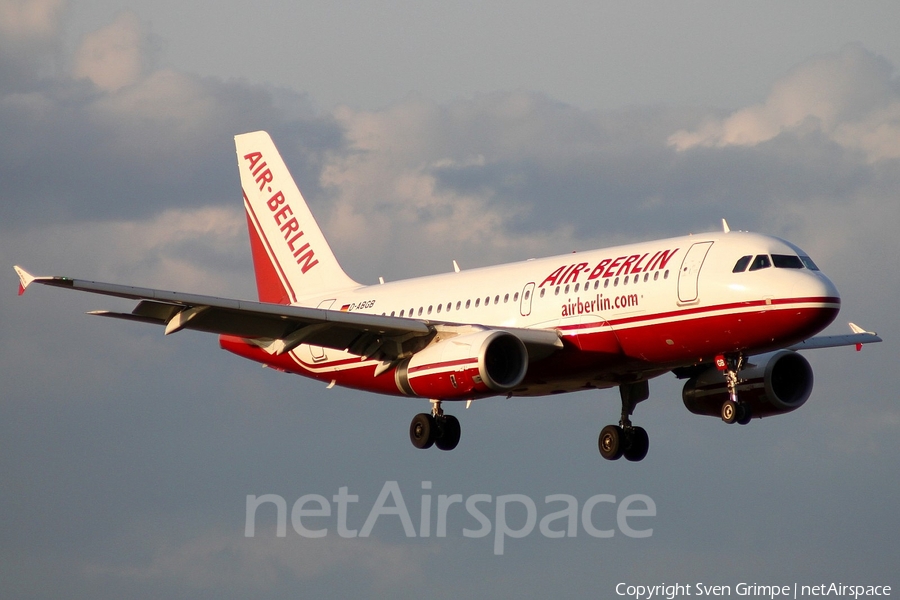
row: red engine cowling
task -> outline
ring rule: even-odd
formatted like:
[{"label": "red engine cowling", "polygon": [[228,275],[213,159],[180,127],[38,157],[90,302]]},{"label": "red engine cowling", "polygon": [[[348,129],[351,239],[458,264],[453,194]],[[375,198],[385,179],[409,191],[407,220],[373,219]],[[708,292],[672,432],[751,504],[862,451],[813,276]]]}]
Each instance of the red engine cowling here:
[{"label": "red engine cowling", "polygon": [[[790,412],[802,406],[810,396],[813,385],[813,372],[807,360],[798,353],[786,349],[750,358],[751,366],[739,372],[740,383],[737,388],[739,400],[750,405],[753,417],[762,417]],[[701,415],[720,416],[722,405],[729,397],[723,374],[713,366],[687,381],[683,390],[683,400],[686,407],[692,413]]]},{"label": "red engine cowling", "polygon": [[417,353],[398,367],[395,375],[398,388],[405,394],[438,399],[466,399],[506,392],[519,385],[524,378],[528,367],[528,355],[522,340],[508,332],[489,330],[459,336],[441,341],[426,348]]}]

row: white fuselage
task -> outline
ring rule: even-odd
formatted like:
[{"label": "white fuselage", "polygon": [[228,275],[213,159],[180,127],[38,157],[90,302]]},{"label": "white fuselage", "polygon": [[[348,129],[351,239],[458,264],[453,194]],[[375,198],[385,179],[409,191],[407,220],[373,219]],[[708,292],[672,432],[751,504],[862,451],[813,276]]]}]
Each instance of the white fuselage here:
[{"label": "white fuselage", "polygon": [[[809,261],[800,249],[778,238],[743,232],[723,232],[679,237],[361,287],[297,299],[299,305],[423,320],[436,324],[469,324],[494,328],[538,328],[559,330],[566,350],[549,359],[532,363],[525,383],[512,394],[538,394],[614,385],[631,377],[656,375],[672,368],[707,361],[724,352],[753,353],[783,347],[817,333],[835,318],[841,302],[836,288],[824,274],[799,261]],[[376,361],[360,360],[358,355],[303,344],[286,356],[264,360],[274,367],[354,387],[389,393],[399,393],[391,383],[374,385],[372,372]],[[792,256],[791,268],[773,265],[734,273],[735,263],[742,257]]]}]

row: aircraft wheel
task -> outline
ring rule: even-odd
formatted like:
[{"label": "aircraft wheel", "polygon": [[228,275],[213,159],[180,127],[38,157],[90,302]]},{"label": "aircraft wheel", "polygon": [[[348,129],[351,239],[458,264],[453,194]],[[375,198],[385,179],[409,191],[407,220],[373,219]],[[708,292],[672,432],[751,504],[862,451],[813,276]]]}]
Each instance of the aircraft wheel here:
[{"label": "aircraft wheel", "polygon": [[420,413],[413,418],[410,427],[409,433],[412,444],[417,448],[422,449],[426,449],[431,447],[435,441],[436,427],[435,419],[430,414],[424,413]]},{"label": "aircraft wheel", "polygon": [[461,428],[458,419],[451,415],[445,415],[436,419],[437,423],[438,434],[434,441],[435,445],[438,449],[447,451],[452,450],[458,445],[461,434]]},{"label": "aircraft wheel", "polygon": [[602,457],[608,460],[617,460],[623,455],[623,429],[616,425],[608,425],[602,429],[598,441],[599,450]]},{"label": "aircraft wheel", "polygon": [[734,423],[738,419],[739,406],[737,403],[731,400],[726,400],[721,407],[721,417],[724,422],[730,424]]},{"label": "aircraft wheel", "polygon": [[752,409],[749,404],[741,403],[739,406],[739,413],[737,419],[737,423],[741,425],[746,425],[751,421],[752,415]]},{"label": "aircraft wheel", "polygon": [[640,427],[635,427],[626,432],[626,446],[623,452],[624,457],[630,461],[642,461],[646,456],[649,449],[649,437],[646,431]]}]

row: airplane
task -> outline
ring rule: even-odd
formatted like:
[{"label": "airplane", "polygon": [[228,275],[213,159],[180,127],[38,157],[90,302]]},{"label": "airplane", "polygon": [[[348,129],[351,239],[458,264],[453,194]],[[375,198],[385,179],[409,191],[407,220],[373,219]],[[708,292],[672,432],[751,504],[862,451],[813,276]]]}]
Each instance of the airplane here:
[{"label": "airplane", "polygon": [[222,298],[60,277],[35,277],[17,265],[20,295],[34,283],[139,301],[131,313],[93,311],[88,314],[162,325],[166,335],[186,329],[218,334],[221,348],[271,368],[358,390],[430,400],[432,411],[416,414],[408,432],[415,448],[455,449],[462,435],[458,419],[442,410],[444,401],[472,401],[494,396],[537,396],[618,387],[621,401],[620,422],[602,428],[597,444],[603,459],[641,461],[649,451],[649,434],[630,420],[637,404],[649,398],[649,380],[669,372],[686,381],[681,399],[691,413],[718,417],[726,423],[747,424],[751,419],[788,413],[803,405],[812,392],[813,371],[799,350],[880,342],[882,338],[851,323],[851,334],[814,337],[837,318],[841,302],[837,288],[802,249],[785,240],[755,233],[731,231],[724,219],[722,231],[619,246],[463,271],[453,260],[453,272],[363,286],[343,271],[267,131],[236,135],[235,142],[259,301]]}]

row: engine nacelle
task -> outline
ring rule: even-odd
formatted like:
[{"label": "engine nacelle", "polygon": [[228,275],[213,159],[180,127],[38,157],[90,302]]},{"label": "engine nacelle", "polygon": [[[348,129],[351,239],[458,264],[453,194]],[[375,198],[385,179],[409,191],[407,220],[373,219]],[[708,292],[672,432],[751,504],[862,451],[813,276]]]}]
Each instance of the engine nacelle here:
[{"label": "engine nacelle", "polygon": [[[810,396],[813,385],[813,372],[807,360],[800,354],[786,349],[750,358],[751,366],[739,372],[740,383],[737,388],[739,400],[750,405],[753,417],[762,417],[790,412],[802,406]],[[729,397],[723,373],[712,367],[689,379],[683,390],[683,400],[686,407],[692,413],[701,415],[720,416],[722,405]]]},{"label": "engine nacelle", "polygon": [[418,352],[398,367],[395,375],[398,388],[406,394],[430,398],[443,399],[457,398],[464,399],[506,392],[520,384],[524,378],[528,367],[528,354],[523,342],[517,337],[507,332],[489,330],[462,335],[441,341]]}]

